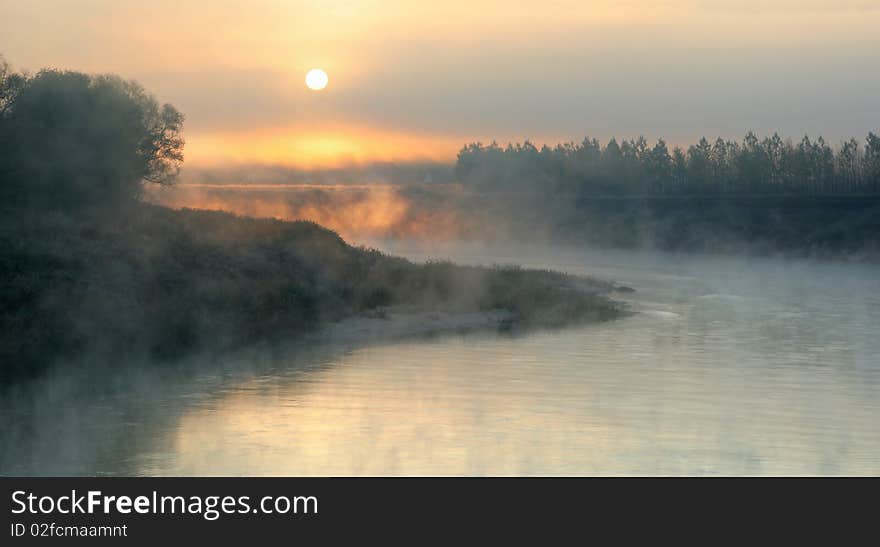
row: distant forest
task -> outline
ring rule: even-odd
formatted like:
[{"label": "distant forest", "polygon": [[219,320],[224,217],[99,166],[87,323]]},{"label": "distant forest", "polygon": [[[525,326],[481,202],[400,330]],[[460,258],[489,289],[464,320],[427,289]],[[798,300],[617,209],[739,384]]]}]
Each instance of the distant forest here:
[{"label": "distant forest", "polygon": [[760,139],[750,131],[740,142],[718,138],[712,144],[705,138],[684,150],[676,146],[671,152],[662,138],[651,147],[644,137],[619,142],[613,138],[603,146],[597,139],[585,138],[580,144],[568,143],[538,148],[528,141],[507,145],[472,143],[464,146],[458,154],[455,170],[456,178],[465,184],[485,190],[541,191],[586,196],[617,195],[623,196],[652,195],[809,195],[880,194],[880,137],[870,132],[863,144],[852,138],[834,149],[821,137],[813,141],[807,136],[796,143],[776,135]]}]

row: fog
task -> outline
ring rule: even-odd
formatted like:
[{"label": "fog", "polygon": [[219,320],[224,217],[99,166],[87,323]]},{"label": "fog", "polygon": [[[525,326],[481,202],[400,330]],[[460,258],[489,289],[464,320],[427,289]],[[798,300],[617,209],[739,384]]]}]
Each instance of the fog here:
[{"label": "fog", "polygon": [[877,474],[880,350],[872,329],[880,317],[876,266],[808,260],[730,257],[642,251],[595,251],[551,245],[448,245],[441,249],[398,243],[387,249],[420,261],[439,256],[470,264],[513,262],[614,279],[637,290],[625,296],[637,313],[619,322],[508,335],[482,331],[389,339],[381,335],[322,339],[196,356],[170,364],[116,361],[98,375],[91,364],[56,369],[50,375],[4,392],[2,414],[16,418],[0,425],[0,472],[7,474],[243,475],[432,474],[724,474]]},{"label": "fog", "polygon": [[[794,159],[774,159],[758,140],[752,160],[734,142],[720,141],[691,146],[686,154],[676,148],[673,156],[662,141],[655,147],[636,147],[636,141],[624,141],[616,162],[605,159],[591,163],[582,149],[568,145],[539,149],[532,147],[503,148],[463,149],[454,170],[461,181],[438,176],[436,181],[423,165],[401,165],[390,173],[360,169],[302,173],[279,168],[275,170],[200,171],[195,177],[185,172],[178,186],[147,188],[145,199],[167,207],[231,211],[239,215],[313,221],[334,230],[350,243],[361,245],[383,240],[412,239],[423,244],[541,242],[600,248],[648,249],[770,256],[810,256],[835,260],[878,260],[880,243],[876,227],[880,212],[880,139],[871,132],[867,149],[852,139],[835,152],[820,139],[814,149],[824,163],[797,159],[804,165],[818,165],[814,171],[798,171]],[[813,144],[807,138],[795,148],[788,142],[791,158]],[[603,159],[607,150],[590,144]],[[449,175],[453,166],[433,170]],[[784,142],[776,136],[763,143]],[[777,171],[774,165],[789,166]]]},{"label": "fog", "polygon": [[490,240],[507,236],[501,219],[490,223],[483,214],[463,205],[466,200],[461,186],[454,184],[382,184],[191,184],[183,183],[173,188],[155,188],[148,190],[146,198],[151,202],[170,207],[231,211],[239,215],[276,218],[284,220],[309,220],[336,231],[351,243],[362,244],[376,239],[395,238],[412,238],[422,240],[452,241],[473,237],[482,240]]},{"label": "fog", "polygon": [[3,63],[0,74],[0,415],[0,474],[231,475],[424,474],[877,474],[880,352],[875,332],[880,316],[880,136],[831,144],[820,138],[746,135],[742,141],[701,139],[680,149],[641,138],[536,146],[527,141],[503,146],[464,141],[455,162],[360,162],[322,170],[251,164],[182,170],[184,115],[128,79],[57,70],[19,73]]}]

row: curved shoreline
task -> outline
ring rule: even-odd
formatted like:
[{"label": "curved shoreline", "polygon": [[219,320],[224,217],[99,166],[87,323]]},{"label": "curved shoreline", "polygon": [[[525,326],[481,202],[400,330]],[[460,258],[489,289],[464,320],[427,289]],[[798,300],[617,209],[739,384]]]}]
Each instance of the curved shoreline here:
[{"label": "curved shoreline", "polygon": [[389,310],[383,314],[370,316],[362,315],[350,317],[325,325],[316,332],[305,336],[304,341],[310,343],[333,343],[352,344],[374,340],[391,341],[424,336],[481,331],[502,330],[515,319],[514,313],[504,310],[496,310],[477,312],[412,312]]}]

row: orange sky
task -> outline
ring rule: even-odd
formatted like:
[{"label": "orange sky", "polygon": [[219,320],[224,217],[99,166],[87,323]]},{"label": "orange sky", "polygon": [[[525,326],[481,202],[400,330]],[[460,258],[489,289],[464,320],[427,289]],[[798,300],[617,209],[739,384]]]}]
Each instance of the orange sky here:
[{"label": "orange sky", "polygon": [[[479,0],[434,2],[377,0],[192,0],[188,1],[70,0],[31,2],[0,0],[0,52],[17,68],[63,67],[93,72],[114,72],[140,81],[161,99],[172,103],[186,114],[187,164],[199,166],[238,163],[265,163],[310,167],[379,160],[452,159],[460,145],[470,140],[519,140],[530,138],[537,143],[572,139],[647,136],[684,144],[702,136],[740,137],[748,130],[792,136],[822,133],[833,142],[851,136],[862,137],[880,124],[880,70],[880,3],[868,0],[744,0],[737,2],[705,0],[559,0],[540,3]],[[307,70],[316,66],[327,70],[331,84],[322,92],[309,91],[302,81]]]},{"label": "orange sky", "polygon": [[294,125],[288,126],[275,126],[232,130],[215,130],[189,136],[186,148],[189,158],[197,158],[200,164],[213,165],[227,163],[251,163],[316,168],[327,166],[362,164],[374,161],[415,160],[447,161],[455,156],[462,143],[461,137],[443,135],[421,134],[377,127],[334,124],[325,126],[319,125]]}]

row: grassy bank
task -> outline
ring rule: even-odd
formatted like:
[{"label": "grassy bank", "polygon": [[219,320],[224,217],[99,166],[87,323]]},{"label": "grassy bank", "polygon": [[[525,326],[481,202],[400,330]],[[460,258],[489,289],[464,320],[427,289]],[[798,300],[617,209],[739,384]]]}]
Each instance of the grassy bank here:
[{"label": "grassy bank", "polygon": [[552,272],[517,269],[464,267],[442,262],[422,265],[346,244],[339,236],[313,223],[247,218],[226,213],[188,210],[175,211],[157,206],[134,203],[112,214],[83,211],[74,214],[42,211],[29,216],[19,210],[3,215],[0,243],[0,360],[5,378],[30,375],[59,360],[69,360],[85,355],[106,359],[142,356],[169,361],[201,348],[221,349],[281,338],[287,339],[343,318],[393,308],[417,311],[466,312],[501,309],[510,311],[518,322],[528,325],[550,325],[615,318],[622,310],[602,293],[609,286]]}]

